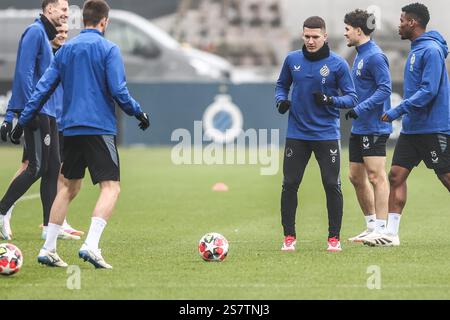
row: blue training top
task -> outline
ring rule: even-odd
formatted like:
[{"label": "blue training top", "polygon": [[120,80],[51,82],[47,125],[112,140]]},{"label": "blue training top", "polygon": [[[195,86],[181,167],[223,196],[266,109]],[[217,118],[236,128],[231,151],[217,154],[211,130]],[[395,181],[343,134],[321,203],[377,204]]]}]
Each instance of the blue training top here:
[{"label": "blue training top", "polygon": [[130,95],[126,85],[125,70],[119,48],[113,43],[104,38],[100,31],[93,29],[85,29],[76,37],[65,44],[57,53],[54,61],[36,86],[36,90],[19,119],[20,125],[26,125],[33,117],[42,104],[57,87],[60,81],[64,91],[64,95],[61,122],[64,136],[91,135],[117,135],[115,108],[115,102],[129,115],[134,116],[142,113],[141,107]]},{"label": "blue training top", "polygon": [[[301,50],[289,53],[284,62],[276,87],[276,102],[287,100],[292,85],[292,94],[287,133],[287,138],[306,140],[333,140],[340,139],[340,119],[339,108],[353,108],[357,102],[357,98],[349,67],[346,61],[333,52],[327,57],[317,61],[309,61]],[[313,93],[319,91],[333,97],[334,105],[330,106],[320,106],[315,103]]]},{"label": "blue training top", "polygon": [[370,41],[356,48],[357,53],[352,70],[352,76],[358,97],[359,103],[354,109],[359,118],[352,122],[352,133],[361,135],[380,134],[388,134],[392,133],[392,124],[381,120],[382,115],[391,108],[390,97],[392,90],[392,84],[390,75],[388,59],[382,51],[374,41]]},{"label": "blue training top", "polygon": [[436,31],[430,31],[423,34],[411,43],[411,52],[409,53],[404,73],[404,99],[400,105],[388,113],[390,119],[396,119],[403,115],[402,126],[403,124],[402,134],[424,134],[437,133],[450,134],[450,96],[449,98],[450,85],[446,68],[445,61],[448,54],[448,47],[446,42],[442,36]]},{"label": "blue training top", "polygon": [[[43,23],[40,19],[36,19],[34,23],[27,27],[23,34],[19,43],[12,92],[12,96],[8,104],[7,113],[4,121],[12,123],[15,114],[20,114],[31,97],[36,85],[41,77],[52,62],[54,58],[53,51],[51,47],[50,42]],[[41,108],[40,113],[55,117],[55,110],[51,100]]]}]

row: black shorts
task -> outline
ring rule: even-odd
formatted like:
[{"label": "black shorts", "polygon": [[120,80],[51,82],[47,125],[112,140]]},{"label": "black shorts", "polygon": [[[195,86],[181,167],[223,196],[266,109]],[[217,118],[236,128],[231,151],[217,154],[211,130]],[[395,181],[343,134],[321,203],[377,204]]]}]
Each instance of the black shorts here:
[{"label": "black shorts", "polygon": [[66,179],[72,180],[83,179],[85,174],[86,167],[88,168],[94,185],[100,182],[111,181],[120,181],[120,171],[119,156],[116,145],[116,137],[111,135],[89,135],[85,136],[64,136],[64,160],[62,168],[62,173]]},{"label": "black shorts", "polygon": [[60,157],[62,163],[64,160],[64,136],[62,131],[59,131],[58,136],[59,134],[59,145]]},{"label": "black shorts", "polygon": [[[39,126],[41,133],[44,136],[49,135],[51,142],[54,142],[56,138],[55,131],[56,133],[56,127],[54,122],[55,118],[44,114],[40,114],[36,116],[32,120],[35,126]],[[37,141],[34,137],[32,143],[34,144],[29,147],[27,145],[27,139],[23,139],[23,146],[22,163],[27,162],[25,161],[30,161],[29,149],[36,150],[34,149],[39,148]],[[30,131],[34,133],[37,131]],[[31,155],[33,156],[33,151]],[[58,140],[60,141],[60,137]]]},{"label": "black shorts", "polygon": [[392,165],[399,166],[407,169],[410,171],[422,161],[426,164],[427,168],[432,169],[439,175],[450,173],[450,135],[440,134],[417,134],[411,135],[401,134],[397,142],[393,156]]},{"label": "black shorts", "polygon": [[350,137],[349,146],[349,158],[350,162],[359,163],[364,163],[363,157],[386,157],[386,144],[389,137],[389,134],[379,135],[360,135],[352,133]]}]

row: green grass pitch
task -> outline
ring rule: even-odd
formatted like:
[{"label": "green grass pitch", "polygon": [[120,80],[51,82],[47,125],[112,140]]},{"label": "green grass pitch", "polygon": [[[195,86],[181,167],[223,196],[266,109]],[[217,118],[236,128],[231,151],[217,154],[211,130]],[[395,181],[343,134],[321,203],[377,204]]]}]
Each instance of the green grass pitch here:
[{"label": "green grass pitch", "polygon": [[[77,253],[82,241],[58,241],[58,253],[70,265],[79,265],[81,289],[69,289],[75,273],[68,274],[66,270],[49,268],[37,264],[36,257],[41,245],[39,225],[42,221],[40,199],[19,202],[14,213],[12,223],[14,238],[13,242],[24,252],[24,266],[19,273],[11,277],[0,277],[0,300],[7,299],[450,299],[450,262],[448,250],[450,241],[450,205],[448,192],[437,179],[433,172],[422,166],[414,170],[409,180],[409,197],[400,228],[401,246],[397,248],[371,248],[350,243],[346,239],[362,231],[365,224],[348,177],[347,150],[343,151],[342,175],[344,198],[344,216],[341,236],[343,253],[326,253],[327,221],[324,195],[316,162],[312,157],[300,189],[297,222],[298,243],[296,253],[281,252],[282,234],[279,209],[282,175],[260,176],[260,167],[255,165],[237,166],[176,166],[170,161],[170,148],[138,149],[121,148],[122,191],[115,212],[104,233],[101,243],[105,259],[114,266],[114,270],[95,270],[91,265],[80,260]],[[81,192],[70,208],[69,220],[72,225],[86,231],[90,223],[90,216],[98,194],[98,188],[92,186],[88,174]],[[221,263],[209,263],[202,261],[197,252],[197,243],[202,235],[212,231],[222,233],[230,242],[229,256]],[[13,148],[1,148],[0,191],[3,194],[20,161],[21,150]],[[210,188],[217,182],[225,182],[231,189],[226,193],[213,193]],[[373,284],[372,268],[379,268],[380,289],[369,289],[368,282]],[[37,182],[26,195],[38,194],[39,186]]]}]

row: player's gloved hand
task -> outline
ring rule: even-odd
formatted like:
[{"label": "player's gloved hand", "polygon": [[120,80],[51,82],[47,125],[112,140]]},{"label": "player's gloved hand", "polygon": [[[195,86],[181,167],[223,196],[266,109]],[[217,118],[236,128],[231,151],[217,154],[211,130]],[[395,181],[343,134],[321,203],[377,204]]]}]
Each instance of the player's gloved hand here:
[{"label": "player's gloved hand", "polygon": [[316,104],[320,106],[330,106],[334,104],[333,97],[330,97],[325,94],[321,92],[314,92],[313,94]]},{"label": "player's gloved hand", "polygon": [[4,121],[1,126],[1,130],[0,128],[1,134],[1,140],[5,142],[7,141],[7,138],[10,133],[11,133],[12,127],[12,123],[10,123],[6,121]]},{"label": "player's gloved hand", "polygon": [[11,132],[10,137],[11,142],[14,144],[20,144],[20,139],[23,134],[23,128],[18,122],[17,124]]},{"label": "player's gloved hand", "polygon": [[348,111],[345,115],[345,119],[348,120],[350,119],[348,118],[357,119],[358,117],[358,116],[356,112],[355,113],[354,109],[352,109]]},{"label": "player's gloved hand", "polygon": [[381,119],[382,121],[387,122],[391,122],[399,118],[402,114],[400,108],[394,108],[389,110],[381,117]]},{"label": "player's gloved hand", "polygon": [[136,118],[140,121],[139,126],[140,129],[144,131],[148,128],[150,127],[150,123],[149,118],[147,113],[146,113],[143,112],[137,115],[136,114]]},{"label": "player's gloved hand", "polygon": [[283,100],[279,102],[278,102],[276,106],[280,114],[284,114],[290,109],[291,103],[289,100]]}]

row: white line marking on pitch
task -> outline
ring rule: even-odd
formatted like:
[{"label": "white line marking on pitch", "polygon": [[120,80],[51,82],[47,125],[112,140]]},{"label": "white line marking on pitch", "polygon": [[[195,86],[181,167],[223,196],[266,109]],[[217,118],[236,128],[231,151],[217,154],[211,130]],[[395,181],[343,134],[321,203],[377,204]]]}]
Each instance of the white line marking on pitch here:
[{"label": "white line marking on pitch", "polygon": [[32,194],[30,195],[21,197],[17,202],[28,201],[38,199],[40,198],[40,194]]}]

